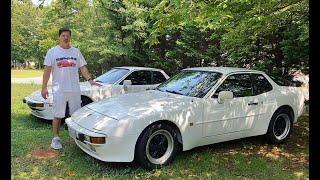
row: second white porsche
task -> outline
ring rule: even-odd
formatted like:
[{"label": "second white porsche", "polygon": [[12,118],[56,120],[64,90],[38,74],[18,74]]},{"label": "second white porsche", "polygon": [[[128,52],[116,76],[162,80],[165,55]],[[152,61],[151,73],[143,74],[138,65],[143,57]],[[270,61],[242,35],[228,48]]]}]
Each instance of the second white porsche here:
[{"label": "second white porsche", "polygon": [[[121,67],[117,67],[113,68],[95,79],[95,81],[103,85],[102,87],[91,86],[88,82],[80,82],[81,96],[82,106],[86,105],[94,101],[95,101],[126,93],[144,91],[148,89],[157,87],[161,83],[167,80],[169,77],[163,70],[159,69],[144,67],[140,67],[125,66]],[[41,90],[37,90],[30,95],[24,98],[23,102],[27,104],[31,110],[32,115],[44,119],[49,120],[53,120],[52,105],[52,99],[51,90],[49,90],[49,97],[46,101],[41,95]],[[68,116],[68,107],[66,107],[66,116]]]}]

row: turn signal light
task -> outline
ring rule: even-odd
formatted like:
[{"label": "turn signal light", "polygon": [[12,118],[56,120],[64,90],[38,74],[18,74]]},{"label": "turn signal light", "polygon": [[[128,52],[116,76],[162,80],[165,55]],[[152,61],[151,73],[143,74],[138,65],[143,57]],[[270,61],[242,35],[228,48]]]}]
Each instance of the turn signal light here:
[{"label": "turn signal light", "polygon": [[44,107],[44,103],[34,103],[34,106],[37,107]]},{"label": "turn signal light", "polygon": [[96,144],[105,144],[105,137],[90,137],[90,142]]}]

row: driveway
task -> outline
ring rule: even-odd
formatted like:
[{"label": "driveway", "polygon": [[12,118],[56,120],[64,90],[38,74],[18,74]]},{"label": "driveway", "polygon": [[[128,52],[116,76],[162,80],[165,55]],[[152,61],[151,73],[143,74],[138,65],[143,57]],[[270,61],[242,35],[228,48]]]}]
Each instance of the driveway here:
[{"label": "driveway", "polygon": [[[42,84],[42,76],[38,77],[28,78],[11,78],[11,83],[18,83],[33,84],[31,83],[36,84]],[[50,75],[50,78],[48,82],[48,85],[51,85],[52,83],[52,78]]]}]

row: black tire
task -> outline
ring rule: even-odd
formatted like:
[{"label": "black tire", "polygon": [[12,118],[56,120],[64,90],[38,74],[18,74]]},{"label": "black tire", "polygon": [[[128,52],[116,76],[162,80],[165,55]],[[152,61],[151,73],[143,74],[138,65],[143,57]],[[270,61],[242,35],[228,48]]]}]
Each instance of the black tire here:
[{"label": "black tire", "polygon": [[82,107],[93,102],[90,98],[85,96],[81,96],[81,107]]},{"label": "black tire", "polygon": [[285,142],[289,137],[291,133],[293,126],[293,116],[291,111],[287,108],[283,108],[278,110],[273,114],[273,115],[270,121],[266,137],[269,143],[274,144],[280,144]]},{"label": "black tire", "polygon": [[177,134],[175,130],[170,125],[163,123],[157,123],[159,124],[154,124],[148,127],[139,137],[136,145],[135,158],[138,162],[141,165],[145,168],[149,170],[156,169],[154,168],[159,168],[164,165],[168,165],[171,161],[172,162],[178,150],[178,143]]},{"label": "black tire", "polygon": [[[85,96],[81,96],[81,107],[82,107],[93,102],[90,98]],[[63,122],[66,118],[70,117],[70,114],[68,102],[67,101],[65,113],[65,118],[63,118]]]},{"label": "black tire", "polygon": [[65,124],[65,119],[69,117],[70,117],[69,108],[68,101],[66,104],[65,117],[61,119],[61,125]]}]

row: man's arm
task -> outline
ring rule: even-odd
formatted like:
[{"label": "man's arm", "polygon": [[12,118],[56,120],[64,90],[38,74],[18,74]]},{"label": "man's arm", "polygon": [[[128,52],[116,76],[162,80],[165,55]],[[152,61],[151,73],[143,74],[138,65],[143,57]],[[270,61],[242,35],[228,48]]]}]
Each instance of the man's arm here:
[{"label": "man's arm", "polygon": [[49,80],[52,68],[51,66],[45,66],[44,72],[43,74],[43,78],[42,87],[41,94],[44,99],[47,99],[48,95],[47,84]]},{"label": "man's arm", "polygon": [[101,84],[97,83],[94,81],[93,80],[91,77],[91,76],[86,66],[85,65],[81,67],[80,66],[80,70],[82,74],[82,75],[91,85],[95,85],[101,87],[99,86],[103,86]]}]

